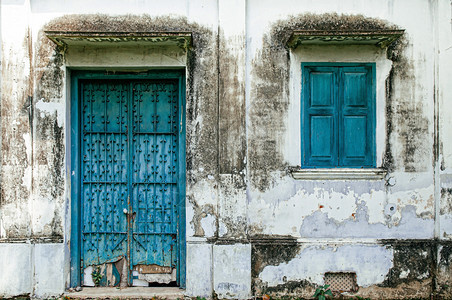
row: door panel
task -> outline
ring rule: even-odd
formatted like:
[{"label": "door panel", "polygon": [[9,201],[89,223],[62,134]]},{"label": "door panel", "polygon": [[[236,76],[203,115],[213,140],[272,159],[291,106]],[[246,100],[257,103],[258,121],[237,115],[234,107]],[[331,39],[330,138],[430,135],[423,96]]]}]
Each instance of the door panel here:
[{"label": "door panel", "polygon": [[168,274],[167,281],[175,281],[178,254],[178,206],[178,123],[179,87],[177,80],[149,79],[145,80],[82,80],[80,86],[81,115],[80,120],[81,136],[80,151],[81,189],[82,193],[81,202],[82,215],[81,222],[81,267],[84,272],[84,284],[109,285],[117,285],[120,281],[118,276],[132,284],[136,281],[142,284],[153,280],[152,273]]},{"label": "door panel", "polygon": [[176,267],[177,235],[176,219],[177,175],[177,155],[178,151],[177,144],[178,128],[177,124],[178,91],[176,82],[139,82],[133,85],[133,107],[134,111],[133,142],[133,198],[134,210],[137,214],[133,226],[133,240],[132,247],[135,251],[133,257],[133,265],[155,265],[170,270]]}]

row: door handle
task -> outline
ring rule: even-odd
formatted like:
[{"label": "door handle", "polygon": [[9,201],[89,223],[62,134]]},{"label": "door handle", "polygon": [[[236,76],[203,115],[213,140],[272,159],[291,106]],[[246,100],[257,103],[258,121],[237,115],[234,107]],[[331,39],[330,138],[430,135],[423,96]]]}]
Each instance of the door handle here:
[{"label": "door handle", "polygon": [[124,214],[128,214],[128,210],[125,208],[124,207],[123,212]]}]

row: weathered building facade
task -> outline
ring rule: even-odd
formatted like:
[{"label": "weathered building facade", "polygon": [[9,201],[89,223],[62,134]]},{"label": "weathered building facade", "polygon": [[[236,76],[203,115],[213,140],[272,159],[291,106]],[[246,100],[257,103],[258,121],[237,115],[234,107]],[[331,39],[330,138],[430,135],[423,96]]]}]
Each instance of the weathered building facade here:
[{"label": "weathered building facade", "polygon": [[109,1],[1,0],[1,113],[0,298],[24,295],[41,298],[61,295],[68,287],[102,285],[120,286],[175,282],[189,296],[245,299],[265,294],[310,297],[318,286],[332,282],[335,289],[370,298],[452,297],[452,105],[452,45],[451,2],[447,0],[294,1],[232,0]]}]

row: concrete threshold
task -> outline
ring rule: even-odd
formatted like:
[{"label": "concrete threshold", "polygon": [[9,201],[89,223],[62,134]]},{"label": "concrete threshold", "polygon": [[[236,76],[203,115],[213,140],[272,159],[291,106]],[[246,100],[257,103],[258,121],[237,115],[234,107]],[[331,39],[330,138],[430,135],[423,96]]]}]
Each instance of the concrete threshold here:
[{"label": "concrete threshold", "polygon": [[186,291],[177,287],[130,287],[119,289],[121,288],[109,287],[85,287],[79,292],[67,292],[62,296],[64,297],[76,299],[149,299],[153,298],[162,299],[169,299],[173,300],[178,299],[184,299],[184,292]]}]

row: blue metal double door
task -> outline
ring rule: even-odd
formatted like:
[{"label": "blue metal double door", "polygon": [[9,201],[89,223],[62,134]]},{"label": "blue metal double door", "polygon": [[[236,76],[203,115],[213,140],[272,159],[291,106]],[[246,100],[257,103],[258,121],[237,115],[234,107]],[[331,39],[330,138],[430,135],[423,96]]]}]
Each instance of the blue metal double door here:
[{"label": "blue metal double door", "polygon": [[79,81],[80,121],[80,153],[81,235],[80,242],[82,283],[104,286],[145,285],[154,282],[166,283],[173,282],[180,284],[180,245],[179,210],[184,208],[180,196],[179,137],[182,130],[182,122],[180,114],[180,81],[175,79],[87,79]]}]

